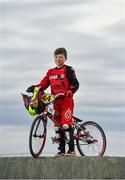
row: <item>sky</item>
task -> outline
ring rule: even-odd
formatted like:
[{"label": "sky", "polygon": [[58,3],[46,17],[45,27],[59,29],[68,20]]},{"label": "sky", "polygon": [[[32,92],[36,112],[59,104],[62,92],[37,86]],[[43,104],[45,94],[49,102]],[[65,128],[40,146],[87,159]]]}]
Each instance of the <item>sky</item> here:
[{"label": "sky", "polygon": [[[92,120],[101,125],[104,130],[107,137],[107,149],[105,155],[110,156],[125,156],[125,80],[125,28],[125,16],[124,12],[125,8],[125,0],[36,0],[0,0],[0,25],[1,29],[0,34],[0,116],[0,155],[9,154],[29,154],[28,139],[30,127],[34,118],[30,116],[24,107],[21,97],[21,92],[25,93],[25,91],[30,85],[39,83],[46,73],[49,68],[55,67],[53,56],[54,50],[59,47],[66,47],[68,54],[68,61],[65,63],[74,67],[77,77],[80,83],[80,87],[78,91],[74,96],[75,106],[74,115],[84,120],[82,121]],[[52,145],[50,137],[54,135],[53,124],[49,120],[48,127],[48,134],[47,143],[43,153],[54,154],[58,151],[56,146]],[[50,88],[45,91],[50,93]]]}]

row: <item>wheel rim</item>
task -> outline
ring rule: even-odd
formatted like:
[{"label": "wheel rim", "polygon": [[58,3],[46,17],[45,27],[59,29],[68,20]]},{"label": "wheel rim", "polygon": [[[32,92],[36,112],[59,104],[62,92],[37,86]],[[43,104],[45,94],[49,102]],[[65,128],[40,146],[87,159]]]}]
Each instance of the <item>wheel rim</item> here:
[{"label": "wheel rim", "polygon": [[[84,131],[88,133],[88,136],[84,136],[80,135],[83,137],[79,139],[78,142],[79,149],[81,154],[87,156],[102,156],[104,154],[106,145],[106,141],[104,133],[100,126],[99,126],[95,123],[84,123],[84,127],[87,129]],[[77,133],[85,134],[83,130],[82,132],[81,130]]]},{"label": "wheel rim", "polygon": [[34,125],[33,129],[32,130],[31,137],[30,135],[31,139],[31,151],[32,155],[38,157],[42,151],[45,143],[46,135],[46,130],[44,122],[40,119],[38,119]]}]

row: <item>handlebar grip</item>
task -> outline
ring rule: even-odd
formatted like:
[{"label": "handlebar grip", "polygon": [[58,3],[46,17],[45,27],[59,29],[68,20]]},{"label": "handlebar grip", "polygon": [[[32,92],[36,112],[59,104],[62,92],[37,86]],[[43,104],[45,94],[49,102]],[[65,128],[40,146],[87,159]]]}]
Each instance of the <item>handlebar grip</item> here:
[{"label": "handlebar grip", "polygon": [[26,92],[31,93],[32,92],[33,94],[34,90],[35,87],[33,85],[27,88]]}]

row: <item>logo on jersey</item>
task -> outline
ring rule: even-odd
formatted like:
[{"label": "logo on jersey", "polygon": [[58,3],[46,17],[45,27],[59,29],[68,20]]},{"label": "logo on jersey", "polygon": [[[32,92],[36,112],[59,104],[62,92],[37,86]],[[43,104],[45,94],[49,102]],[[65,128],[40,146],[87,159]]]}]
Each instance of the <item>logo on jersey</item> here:
[{"label": "logo on jersey", "polygon": [[72,114],[70,109],[69,109],[64,113],[66,114],[64,114],[66,121],[69,121],[71,117]]},{"label": "logo on jersey", "polygon": [[53,75],[49,76],[50,81],[52,79],[63,79],[65,76],[65,74],[61,74],[59,75]]}]

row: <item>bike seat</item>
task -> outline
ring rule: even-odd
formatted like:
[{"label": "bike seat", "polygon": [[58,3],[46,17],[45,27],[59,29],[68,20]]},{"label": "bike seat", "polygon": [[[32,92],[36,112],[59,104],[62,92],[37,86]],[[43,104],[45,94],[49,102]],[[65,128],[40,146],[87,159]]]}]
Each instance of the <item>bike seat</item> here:
[{"label": "bike seat", "polygon": [[74,120],[78,122],[82,122],[82,120],[74,116],[73,115]]}]

